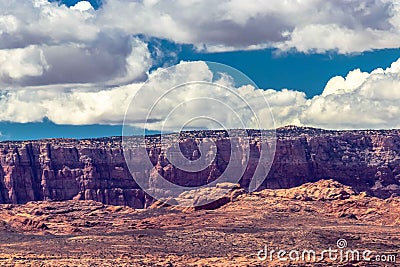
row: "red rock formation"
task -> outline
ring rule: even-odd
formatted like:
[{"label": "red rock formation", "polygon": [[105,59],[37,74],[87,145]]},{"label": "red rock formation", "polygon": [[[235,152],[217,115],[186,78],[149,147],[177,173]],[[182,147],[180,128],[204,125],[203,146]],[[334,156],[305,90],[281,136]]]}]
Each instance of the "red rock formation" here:
[{"label": "red rock formation", "polygon": [[[23,203],[35,200],[67,200],[71,199],[92,200],[114,205],[125,205],[137,208],[143,208],[151,205],[152,201],[135,182],[127,168],[121,146],[120,138],[105,138],[89,140],[48,140],[24,142],[0,142],[0,203]],[[371,194],[383,198],[400,193],[400,131],[326,131],[307,128],[298,128],[293,127],[278,129],[277,136],[276,155],[271,170],[261,188],[289,188],[322,179],[333,179],[351,187],[356,191],[367,191]],[[216,142],[218,154],[212,164],[204,170],[196,173],[189,173],[174,167],[165,157],[164,151],[151,140],[148,154],[156,168],[149,170],[144,169],[134,174],[148,180],[150,184],[157,182],[156,173],[177,184],[188,186],[202,185],[214,180],[225,170],[230,158],[230,148],[229,139],[219,137]],[[258,141],[253,140],[250,146],[250,161],[240,182],[243,187],[248,186],[255,168],[258,164],[259,146]],[[187,157],[193,160],[200,156],[194,141],[187,138],[180,143],[181,149]],[[219,132],[202,132],[207,135],[220,136]]]}]

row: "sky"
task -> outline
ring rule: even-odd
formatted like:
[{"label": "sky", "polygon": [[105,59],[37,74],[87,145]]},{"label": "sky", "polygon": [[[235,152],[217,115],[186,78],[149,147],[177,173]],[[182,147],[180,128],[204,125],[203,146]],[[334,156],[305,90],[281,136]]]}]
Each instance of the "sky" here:
[{"label": "sky", "polygon": [[[264,128],[288,125],[308,126],[329,129],[381,129],[400,128],[400,3],[396,0],[371,0],[361,1],[343,0],[267,1],[257,0],[245,1],[147,0],[139,1],[117,0],[107,1],[93,0],[89,2],[73,0],[54,1],[40,0],[11,0],[0,2],[0,140],[18,140],[62,137],[73,138],[84,138],[121,135],[123,121],[131,126],[135,134],[142,134],[144,126],[149,133],[160,131],[166,114],[181,106],[185,109],[173,115],[169,122],[170,130],[181,128],[185,122],[207,110],[207,116],[214,114],[220,123],[229,127],[237,127],[237,116],[226,114],[221,105],[193,102],[193,98],[219,99],[236,107],[236,102],[222,90],[196,86],[184,89],[172,98],[164,97],[161,108],[156,108],[150,118],[146,117],[153,96],[160,95],[170,86],[191,81],[214,82],[230,88],[248,103],[257,119],[268,117],[268,111],[275,120],[260,126]],[[240,71],[217,79],[217,72],[208,61],[225,64]],[[253,117],[244,111],[236,111],[251,127],[258,128]],[[210,128],[210,124],[202,120],[193,123],[193,128]],[[142,96],[132,107],[131,99]],[[162,70],[175,65],[167,73]],[[150,84],[154,87],[142,92]]]}]

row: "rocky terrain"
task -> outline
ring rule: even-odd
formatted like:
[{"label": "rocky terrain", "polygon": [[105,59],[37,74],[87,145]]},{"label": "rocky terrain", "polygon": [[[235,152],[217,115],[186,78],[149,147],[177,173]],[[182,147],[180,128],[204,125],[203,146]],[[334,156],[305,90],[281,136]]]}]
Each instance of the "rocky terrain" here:
[{"label": "rocky terrain", "polygon": [[[111,205],[128,206],[134,208],[145,208],[151,206],[154,200],[143,192],[135,182],[126,165],[119,137],[86,140],[56,139],[16,142],[0,142],[0,203],[13,204],[44,200],[92,200]],[[276,130],[276,153],[270,173],[265,173],[266,179],[260,188],[280,189],[293,187],[323,179],[331,179],[352,187],[357,192],[365,191],[374,196],[381,198],[387,198],[400,193],[400,130],[372,131],[328,131],[319,129],[295,127],[286,127]],[[172,140],[170,136],[165,137],[167,147],[169,142],[178,141],[181,149],[188,159],[196,159],[198,152],[197,143],[206,137],[215,141],[217,148],[217,155],[213,162],[204,170],[196,173],[190,173],[183,171],[169,163],[165,156],[166,147],[160,146],[160,136],[151,136],[146,139],[148,156],[153,164],[154,168],[141,170],[134,175],[153,183],[158,174],[177,184],[188,186],[202,185],[214,180],[225,170],[230,158],[230,140],[223,131],[197,131],[182,133],[177,140]],[[258,131],[249,131],[252,139],[241,141],[250,145],[250,158],[240,182],[241,186],[246,189],[258,163],[259,145]],[[137,145],[133,137],[133,146]]]},{"label": "rocky terrain", "polygon": [[[250,144],[249,161],[239,183],[218,183],[212,187],[192,190],[164,200],[154,200],[138,186],[129,171],[125,160],[120,137],[115,137],[86,140],[58,139],[0,143],[0,266],[7,266],[248,266],[397,266],[400,245],[400,130],[374,131],[329,131],[311,128],[285,127],[276,131],[276,152],[271,169],[257,192],[248,192],[247,188],[259,160],[260,148],[260,132],[248,130],[251,139],[239,139],[239,152],[246,144]],[[146,155],[151,161],[152,167],[134,172],[135,176],[155,184],[159,175],[179,185],[196,186],[214,181],[226,168],[230,158],[230,140],[224,131],[195,131],[166,136],[163,144],[159,135],[145,138]],[[206,139],[216,143],[216,156],[208,167],[196,173],[188,173],[172,165],[166,157],[166,151],[172,143],[177,142],[186,159],[195,160],[199,157],[199,143]],[[369,262],[362,258],[308,258],[293,257],[299,252],[313,250],[321,256],[322,251],[331,249],[344,253],[369,251]],[[225,195],[217,201],[201,204],[204,199],[221,193]],[[134,136],[129,143],[134,149],[142,144]],[[197,203],[195,207],[173,206],[173,203]],[[285,260],[280,260],[277,255],[281,249],[287,252]],[[265,132],[271,137],[273,133]]]},{"label": "rocky terrain", "polygon": [[[400,198],[395,196],[385,199],[374,198],[365,193],[356,193],[352,188],[331,180],[322,180],[314,183],[307,183],[301,186],[288,189],[267,189],[252,193],[247,193],[242,189],[232,187],[231,200],[217,209],[192,209],[154,205],[147,209],[134,209],[124,206],[110,206],[97,202],[72,200],[60,202],[51,202],[47,201],[0,205],[0,266],[7,266],[178,266],[186,267],[227,266],[372,266],[397,266],[400,246]],[[318,256],[323,250],[338,249],[337,240],[348,243],[342,250],[370,251],[370,261],[350,257],[343,260],[330,260],[326,254],[323,259],[309,260],[295,259],[279,260],[276,254],[270,259],[257,258],[260,250],[277,251],[282,250],[291,251],[315,250]]]}]

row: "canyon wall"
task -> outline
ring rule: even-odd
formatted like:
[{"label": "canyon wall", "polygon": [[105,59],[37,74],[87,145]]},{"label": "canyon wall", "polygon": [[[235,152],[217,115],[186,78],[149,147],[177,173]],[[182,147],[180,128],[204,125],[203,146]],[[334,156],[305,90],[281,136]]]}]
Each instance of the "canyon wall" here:
[{"label": "canyon wall", "polygon": [[[152,198],[145,194],[135,182],[126,165],[120,137],[87,140],[57,139],[17,142],[0,142],[0,203],[23,203],[35,200],[59,200],[80,199],[93,200],[113,205],[125,205],[137,208],[144,208],[152,204]],[[366,191],[373,195],[386,199],[393,194],[400,194],[400,130],[374,131],[328,131],[309,128],[286,127],[277,130],[276,154],[271,168],[261,188],[288,188],[323,179],[333,179],[350,186],[357,191]],[[220,137],[215,139],[217,146],[217,155],[210,166],[200,172],[190,173],[178,169],[171,165],[165,157],[163,148],[156,146],[155,137],[150,137],[148,154],[154,167],[134,174],[148,179],[151,185],[158,174],[177,184],[188,186],[205,184],[217,178],[224,171],[229,161],[230,155],[229,138]],[[250,158],[245,172],[240,181],[241,185],[246,188],[258,163],[258,141],[255,137],[250,146]],[[198,137],[194,135],[180,141],[180,146],[185,156],[193,160],[197,157],[198,152],[196,144]],[[221,132],[205,131],[203,135],[216,136]]]}]

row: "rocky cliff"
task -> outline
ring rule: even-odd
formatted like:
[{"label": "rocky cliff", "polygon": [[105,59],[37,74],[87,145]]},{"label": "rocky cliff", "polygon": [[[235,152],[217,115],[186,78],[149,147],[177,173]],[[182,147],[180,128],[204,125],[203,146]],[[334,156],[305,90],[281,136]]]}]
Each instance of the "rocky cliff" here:
[{"label": "rocky cliff", "polygon": [[[87,140],[57,139],[17,142],[0,142],[0,203],[23,203],[35,200],[93,200],[113,205],[125,205],[136,208],[144,208],[152,204],[153,200],[141,190],[132,177],[126,165],[120,137]],[[394,194],[400,194],[400,130],[370,131],[330,131],[308,128],[286,127],[277,130],[276,154],[270,171],[260,189],[267,188],[289,188],[322,179],[333,179],[351,187],[356,191],[364,191],[381,198],[387,198]],[[148,179],[151,184],[158,174],[177,184],[188,186],[205,184],[215,179],[225,170],[230,158],[229,141],[221,131],[199,131],[184,134],[179,142],[183,155],[194,161],[198,155],[197,140],[205,137],[214,139],[217,145],[217,155],[211,164],[201,172],[189,173],[174,167],[165,157],[164,148],[156,145],[159,137],[149,137],[147,151],[154,167],[134,174]],[[250,159],[240,183],[245,189],[248,185],[258,161],[258,139],[254,136],[250,146]]]}]

